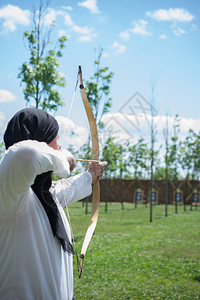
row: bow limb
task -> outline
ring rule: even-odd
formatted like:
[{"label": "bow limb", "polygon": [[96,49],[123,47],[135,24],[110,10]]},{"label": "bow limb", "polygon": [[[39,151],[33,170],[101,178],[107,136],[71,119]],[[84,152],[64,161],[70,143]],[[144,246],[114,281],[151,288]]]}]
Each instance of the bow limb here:
[{"label": "bow limb", "polygon": [[[95,229],[97,223],[99,206],[100,192],[99,182],[97,181],[93,186],[92,204],[92,208],[90,221],[89,226],[86,233],[81,252],[81,258],[79,272],[79,279],[81,276],[82,271],[84,256],[85,258],[86,251]],[[89,123],[91,136],[92,144],[93,159],[95,160],[99,160],[99,146],[98,133],[95,119],[90,105],[85,92],[83,84],[81,67],[79,65],[80,86],[80,90],[82,99]]]}]

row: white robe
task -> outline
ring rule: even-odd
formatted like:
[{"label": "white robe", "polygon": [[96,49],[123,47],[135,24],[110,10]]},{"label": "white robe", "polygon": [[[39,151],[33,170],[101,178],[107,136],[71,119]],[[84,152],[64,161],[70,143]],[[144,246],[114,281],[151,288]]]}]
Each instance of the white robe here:
[{"label": "white robe", "polygon": [[69,164],[66,158],[66,153],[52,149],[46,143],[42,143],[35,141],[23,141],[14,145],[7,150],[0,164],[0,300],[71,300],[73,296],[73,257],[63,251],[57,239],[53,236],[50,224],[47,216],[38,198],[30,187],[34,182],[35,177],[43,172],[54,171],[63,179],[53,183],[51,191],[60,211],[69,239],[71,239],[70,227],[62,206],[79,200],[91,194],[92,189],[91,184],[92,179],[90,172],[85,172],[70,178],[64,178],[70,175]]}]

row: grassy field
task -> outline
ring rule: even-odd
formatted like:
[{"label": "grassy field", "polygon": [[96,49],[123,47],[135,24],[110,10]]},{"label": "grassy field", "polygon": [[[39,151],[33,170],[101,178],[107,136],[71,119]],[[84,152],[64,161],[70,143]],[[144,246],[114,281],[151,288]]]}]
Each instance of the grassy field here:
[{"label": "grassy field", "polygon": [[[166,219],[164,215],[165,206],[157,206],[153,208],[153,222],[149,223],[149,207],[139,206],[136,210],[132,204],[125,204],[123,212],[121,208],[120,204],[108,204],[108,213],[105,213],[103,203],[100,207],[98,224],[94,235],[87,251],[84,263],[84,267],[81,279],[78,276],[75,259],[74,260],[74,295],[76,300],[87,299],[189,299],[200,299],[200,209],[191,211],[187,207],[187,212],[183,213],[183,207],[179,207],[178,215],[174,213],[174,207],[169,206],[169,215]],[[69,210],[78,253],[80,252],[86,230],[89,222],[90,214],[85,215],[81,202],[70,205]]]}]

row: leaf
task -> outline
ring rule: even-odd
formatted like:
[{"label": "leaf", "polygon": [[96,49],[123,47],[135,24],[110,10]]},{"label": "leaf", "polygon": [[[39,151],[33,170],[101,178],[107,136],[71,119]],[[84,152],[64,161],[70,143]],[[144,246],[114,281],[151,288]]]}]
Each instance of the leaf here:
[{"label": "leaf", "polygon": [[33,12],[33,29],[31,32],[27,31],[24,32],[24,37],[28,45],[29,53],[29,62],[24,62],[20,68],[18,76],[21,80],[20,85],[23,85],[23,91],[26,102],[32,106],[39,107],[45,110],[52,110],[56,111],[58,107],[64,105],[58,90],[59,87],[64,87],[66,83],[64,76],[60,74],[59,69],[60,65],[57,59],[62,56],[62,49],[64,49],[67,38],[64,36],[58,39],[54,49],[49,49],[51,44],[50,37],[51,32],[55,24],[52,22],[52,26],[47,29],[42,26],[42,20],[48,5],[44,7],[42,2],[37,13]]}]

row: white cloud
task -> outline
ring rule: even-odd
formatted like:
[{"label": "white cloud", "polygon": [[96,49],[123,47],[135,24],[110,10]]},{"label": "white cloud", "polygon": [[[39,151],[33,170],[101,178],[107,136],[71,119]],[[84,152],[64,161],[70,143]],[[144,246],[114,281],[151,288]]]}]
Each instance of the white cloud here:
[{"label": "white cloud", "polygon": [[135,34],[144,35],[146,35],[151,36],[152,34],[152,33],[147,31],[146,28],[146,27],[148,24],[148,22],[144,20],[139,20],[139,22],[135,24],[133,28],[129,30]]},{"label": "white cloud", "polygon": [[111,49],[115,51],[115,53],[120,54],[118,53],[122,53],[126,50],[126,46],[118,43],[119,42],[115,41],[114,42],[111,47]]},{"label": "white cloud", "polygon": [[70,15],[65,15],[65,21],[64,23],[71,28],[72,31],[75,32],[80,35],[77,39],[78,42],[90,42],[93,38],[97,37],[97,34],[93,32],[93,28],[89,28],[88,26],[84,26],[82,27],[78,25],[75,24],[72,20]]},{"label": "white cloud", "polygon": [[84,35],[80,36],[77,40],[80,42],[89,42],[93,39],[91,38],[96,38],[97,36],[97,34],[95,33],[91,33],[87,35]]},{"label": "white cloud", "polygon": [[200,128],[200,119],[196,119],[198,120],[190,118],[186,119],[187,118],[182,118],[181,121],[181,130],[185,132],[188,132],[189,129],[191,129],[195,131],[195,132],[199,132]]},{"label": "white cloud", "polygon": [[[76,148],[74,149],[78,149],[85,143],[86,143],[88,136],[88,132],[86,128],[79,126],[78,126],[72,121],[68,118],[61,116],[56,116],[56,119],[59,125],[59,136],[60,134],[59,144],[60,144],[62,148],[67,148],[70,146],[68,145],[72,145]],[[73,132],[74,134],[71,133]]]},{"label": "white cloud", "polygon": [[169,8],[168,10],[166,9],[159,9],[152,12],[150,11],[146,13],[146,15],[158,21],[173,21],[184,22],[188,22],[194,19],[194,16],[192,15],[186,10],[182,8]]},{"label": "white cloud", "polygon": [[77,33],[86,35],[91,33],[92,32],[92,28],[88,28],[88,26],[81,27],[81,26],[76,25],[72,27],[73,31]]},{"label": "white cloud", "polygon": [[92,39],[97,37],[97,34],[93,32],[93,29],[88,27],[89,26],[80,27],[82,26],[74,25],[72,28],[73,31],[81,35],[79,37],[77,40],[79,42],[90,42]]},{"label": "white cloud", "polygon": [[62,6],[62,8],[68,10],[68,11],[72,11],[74,9],[70,6]]},{"label": "white cloud", "polygon": [[186,33],[186,31],[180,28],[176,28],[178,29],[174,29],[173,31],[176,36],[179,36]]},{"label": "white cloud", "polygon": [[162,34],[158,37],[161,39],[167,39],[167,38],[166,34]]},{"label": "white cloud", "polygon": [[64,29],[63,31],[62,29],[58,31],[58,36],[59,38],[63,36],[66,36],[68,40],[69,38],[70,40],[70,36]]},{"label": "white cloud", "polygon": [[87,0],[85,1],[77,3],[79,4],[77,5],[82,6],[90,10],[90,12],[95,14],[100,12],[99,11],[97,4],[97,0]]},{"label": "white cloud", "polygon": [[120,33],[120,38],[121,38],[126,41],[128,41],[130,37],[130,34],[128,30],[125,31]]},{"label": "white cloud", "polygon": [[[116,113],[108,113],[104,115],[102,120],[105,125],[103,132],[99,136],[101,141],[105,142],[110,135],[114,138],[114,142],[123,143],[127,141],[132,142],[137,142],[138,138],[143,137],[146,143],[150,145],[150,128],[151,116],[148,114],[138,113],[134,114],[128,113],[122,113],[118,112]],[[86,144],[88,137],[88,129],[80,126],[77,126],[74,122],[67,118],[62,116],[57,116],[56,118],[58,122],[60,128],[59,132],[60,136],[59,143],[63,148],[67,148],[72,144],[77,151],[85,142]],[[200,119],[197,120],[189,118],[180,118],[180,128],[179,139],[183,141],[188,134],[189,128],[199,133],[200,123]],[[157,133],[156,138],[156,149],[158,149],[160,145],[164,143],[164,136],[163,132],[166,125],[166,116],[156,115],[154,121]],[[169,142],[173,134],[173,127],[174,117],[168,116],[169,134]],[[0,111],[0,126],[3,121],[4,117]],[[160,157],[162,161],[162,159],[164,154],[162,152],[165,150],[161,150]]]},{"label": "white cloud", "polygon": [[[57,10],[50,8],[49,7],[48,12],[44,17],[43,22],[45,26],[49,26],[53,24],[52,23],[56,22],[57,16],[63,16],[65,13],[61,10]],[[38,11],[37,12],[38,14]]]},{"label": "white cloud", "polygon": [[[104,140],[108,137],[109,133],[115,138],[115,142],[118,141],[133,141],[137,140],[141,136],[145,138],[147,142],[150,142],[150,132],[151,116],[148,114],[138,113],[132,114],[134,113],[123,113],[117,112],[119,113],[108,113],[104,115],[102,120],[105,124],[104,132],[103,136]],[[179,135],[180,139],[184,139],[187,135],[190,128],[196,132],[199,132],[200,124],[200,119],[195,120],[190,118],[180,118],[180,131]],[[162,143],[162,139],[164,139],[163,132],[166,125],[166,116],[155,115],[154,119],[154,123],[156,128],[157,133],[157,137],[158,143]],[[169,140],[173,134],[173,127],[174,117],[168,117],[169,131]]]},{"label": "white cloud", "polygon": [[126,120],[124,124],[124,118],[122,114],[120,113],[108,113],[103,116],[102,121],[103,121],[105,126],[103,131],[100,137],[103,142],[104,142],[111,136],[114,140],[114,142],[118,142],[119,143],[129,140],[129,141],[134,140],[135,137],[130,134],[130,133],[125,126]]},{"label": "white cloud", "polygon": [[64,20],[64,24],[66,24],[68,26],[73,26],[74,24],[74,23],[71,18],[71,16],[67,14],[67,15],[64,16],[65,22]]},{"label": "white cloud", "polygon": [[7,90],[1,89],[0,92],[0,103],[6,103],[15,101],[16,97],[14,94]]},{"label": "white cloud", "polygon": [[8,4],[8,5],[0,9],[0,21],[2,18],[3,22],[3,28],[5,32],[13,32],[17,30],[17,25],[28,26],[30,23],[30,11],[28,10],[23,10],[16,6]]},{"label": "white cloud", "polygon": [[56,22],[56,11],[54,9],[50,9],[50,11],[45,15],[44,19],[44,23],[46,26],[50,26],[55,20]]}]

